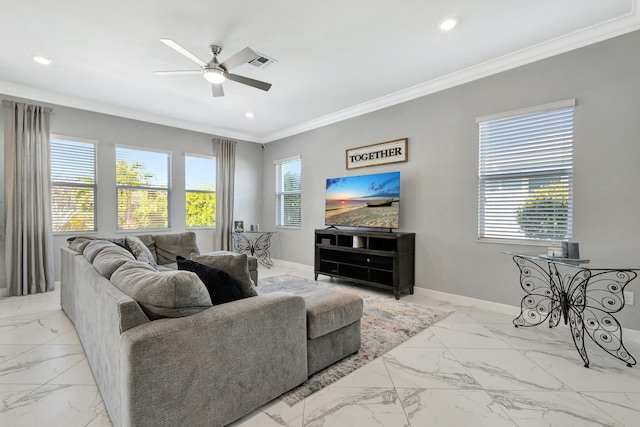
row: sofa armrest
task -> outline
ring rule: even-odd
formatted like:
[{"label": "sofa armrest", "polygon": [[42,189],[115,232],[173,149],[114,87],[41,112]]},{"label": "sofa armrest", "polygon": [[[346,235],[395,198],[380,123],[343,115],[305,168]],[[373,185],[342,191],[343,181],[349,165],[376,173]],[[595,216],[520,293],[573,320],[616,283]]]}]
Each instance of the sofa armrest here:
[{"label": "sofa armrest", "polygon": [[306,332],[306,316],[304,299],[284,292],[275,292],[216,306],[192,316],[176,319],[161,319],[123,332],[121,342],[123,425],[188,426],[214,426],[227,424],[303,382],[307,379]]}]

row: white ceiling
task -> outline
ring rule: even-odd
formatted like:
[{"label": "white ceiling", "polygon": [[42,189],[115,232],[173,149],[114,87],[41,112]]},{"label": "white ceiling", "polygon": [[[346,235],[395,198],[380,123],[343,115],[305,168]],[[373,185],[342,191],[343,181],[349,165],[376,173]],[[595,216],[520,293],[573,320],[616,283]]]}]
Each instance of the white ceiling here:
[{"label": "white ceiling", "polygon": [[[378,109],[639,29],[640,12],[634,0],[327,0],[320,1],[286,0],[119,0],[99,1],[77,0],[0,0],[0,93],[230,137],[264,143]],[[224,83],[225,98],[212,98],[209,85],[200,75],[156,76],[152,71],[198,69],[197,65],[160,42],[160,38],[172,39],[205,61],[210,60],[209,43],[222,45],[221,61],[247,46],[278,61],[262,70],[245,63],[231,72],[274,84],[270,91],[265,92],[229,81]],[[452,32],[442,33],[437,26],[445,17],[456,17],[460,22]],[[33,54],[51,58],[55,62],[45,67],[32,61]],[[256,115],[252,120],[244,116],[249,110]]]}]

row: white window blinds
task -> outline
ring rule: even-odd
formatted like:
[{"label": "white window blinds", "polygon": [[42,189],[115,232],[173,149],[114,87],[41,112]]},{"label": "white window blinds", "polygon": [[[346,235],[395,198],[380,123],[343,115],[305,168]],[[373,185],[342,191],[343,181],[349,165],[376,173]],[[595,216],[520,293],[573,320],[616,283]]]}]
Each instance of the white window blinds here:
[{"label": "white window blinds", "polygon": [[526,241],[559,241],[572,239],[573,195],[573,123],[574,101],[572,100],[533,109],[494,117],[478,119],[480,148],[479,157],[479,211],[478,226],[480,239],[504,239]]},{"label": "white window blinds", "polygon": [[118,229],[124,230],[147,229],[161,229],[170,227],[169,209],[171,174],[171,153],[134,149],[120,146],[116,146],[116,177],[118,220]]},{"label": "white window blinds", "polygon": [[298,156],[290,158],[276,161],[276,226],[281,227],[286,227],[297,228],[301,227],[301,158]]},{"label": "white window blinds", "polygon": [[52,227],[54,232],[79,231],[96,231],[96,143],[76,140],[71,138],[52,136],[50,140],[50,156],[51,178]]}]

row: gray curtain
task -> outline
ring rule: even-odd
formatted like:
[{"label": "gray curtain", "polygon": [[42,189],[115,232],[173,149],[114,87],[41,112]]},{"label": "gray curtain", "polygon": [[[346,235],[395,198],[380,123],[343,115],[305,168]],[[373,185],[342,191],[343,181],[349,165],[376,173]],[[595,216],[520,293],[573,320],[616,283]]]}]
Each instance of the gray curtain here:
[{"label": "gray curtain", "polygon": [[51,214],[51,194],[49,152],[50,137],[49,124],[51,109],[43,107],[8,101],[3,101],[4,115],[4,145],[5,149],[4,168],[5,212],[5,257],[8,288],[10,296],[23,295],[53,290],[54,283]]},{"label": "gray curtain", "polygon": [[231,235],[233,221],[234,191],[235,155],[236,142],[230,140],[214,139],[216,158],[216,229],[214,250],[233,250]]}]

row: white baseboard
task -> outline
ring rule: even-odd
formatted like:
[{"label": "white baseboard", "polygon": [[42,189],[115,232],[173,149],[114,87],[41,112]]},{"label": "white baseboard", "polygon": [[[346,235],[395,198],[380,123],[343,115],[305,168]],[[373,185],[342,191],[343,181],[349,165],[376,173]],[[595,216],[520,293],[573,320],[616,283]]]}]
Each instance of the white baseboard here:
[{"label": "white baseboard", "polygon": [[[500,313],[517,317],[521,311],[520,307],[512,306],[474,298],[428,289],[418,287],[414,287],[414,293],[431,298],[448,302],[455,305],[460,305],[489,310]],[[623,331],[624,337],[632,340],[635,342],[640,343],[640,331],[632,329],[624,328]]]},{"label": "white baseboard", "polygon": [[445,301],[457,305],[467,306],[494,311],[503,314],[518,316],[520,313],[520,308],[518,307],[493,302],[454,294],[428,289],[418,287],[414,287],[414,292],[428,297]]},{"label": "white baseboard", "polygon": [[629,338],[635,342],[640,344],[640,332],[639,330],[629,329],[625,329],[623,330],[624,336],[624,338]]}]

